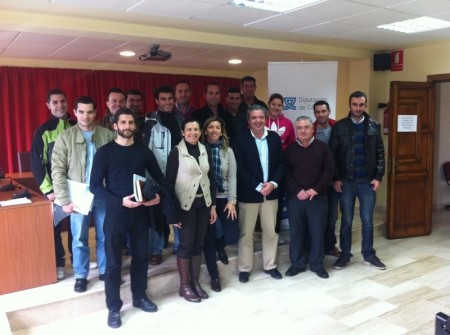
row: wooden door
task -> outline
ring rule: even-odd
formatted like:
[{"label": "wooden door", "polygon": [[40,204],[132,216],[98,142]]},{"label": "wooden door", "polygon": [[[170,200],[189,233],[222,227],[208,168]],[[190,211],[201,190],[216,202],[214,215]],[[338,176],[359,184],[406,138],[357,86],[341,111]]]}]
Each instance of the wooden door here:
[{"label": "wooden door", "polygon": [[[398,238],[427,235],[431,233],[432,207],[433,168],[435,112],[434,89],[433,83],[405,82],[391,82],[390,93],[390,107],[389,146],[387,164],[388,190],[386,228],[388,239]],[[417,119],[417,129],[413,131],[401,132],[400,129],[409,129],[409,122],[413,121],[415,115]]]}]

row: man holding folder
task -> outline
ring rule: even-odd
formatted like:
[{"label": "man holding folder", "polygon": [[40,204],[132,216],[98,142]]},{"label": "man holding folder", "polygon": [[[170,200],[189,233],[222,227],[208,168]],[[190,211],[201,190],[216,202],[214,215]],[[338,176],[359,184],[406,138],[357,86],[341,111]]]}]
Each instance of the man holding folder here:
[{"label": "man holding folder", "polygon": [[105,215],[105,203],[97,199],[93,199],[92,209],[86,216],[76,211],[77,204],[73,200],[70,195],[69,181],[86,184],[83,193],[88,191],[92,164],[94,155],[98,148],[114,139],[114,133],[106,128],[95,126],[94,122],[96,117],[96,105],[92,98],[85,95],[76,99],[74,106],[74,113],[77,119],[77,125],[64,131],[56,140],[52,156],[52,178],[56,204],[62,206],[63,210],[71,215],[71,230],[73,237],[72,247],[73,253],[73,266],[75,278],[74,292],[84,292],[87,288],[87,278],[89,273],[90,251],[88,243],[89,237],[89,227],[92,215],[95,223],[97,248],[97,261],[101,280],[103,280],[106,266],[103,226]]}]

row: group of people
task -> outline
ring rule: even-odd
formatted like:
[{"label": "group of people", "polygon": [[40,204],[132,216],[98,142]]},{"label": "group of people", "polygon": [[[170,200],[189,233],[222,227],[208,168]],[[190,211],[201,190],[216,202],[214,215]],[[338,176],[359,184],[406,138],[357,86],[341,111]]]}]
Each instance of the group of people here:
[{"label": "group of people", "polygon": [[[32,165],[33,173],[43,193],[65,212],[70,214],[71,249],[76,292],[87,291],[90,255],[88,242],[90,222],[94,220],[99,279],[104,280],[109,327],[116,328],[121,326],[120,310],[123,305],[120,296],[122,253],[126,245],[132,258],[130,272],[133,305],[147,312],[157,312],[157,307],[146,295],[148,264],[155,265],[162,263],[162,250],[166,245],[171,226],[174,238],[173,251],[176,255],[180,282],[179,294],[189,302],[199,302],[209,296],[199,283],[202,253],[211,279],[211,289],[219,293],[222,289],[216,258],[228,265],[225,246],[238,243],[239,282],[247,283],[253,268],[254,233],[257,222],[261,225],[263,270],[274,279],[281,279],[282,275],[277,269],[276,258],[283,201],[286,197],[290,229],[290,266],[284,275],[294,276],[306,270],[306,265],[321,278],[329,278],[322,262],[325,254],[337,257],[334,269],[344,269],[350,260],[352,224],[356,196],[359,200],[362,225],[362,253],[365,262],[378,269],[386,269],[373,249],[373,215],[375,195],[384,173],[384,148],[379,124],[366,113],[367,97],[363,92],[355,92],[349,97],[349,116],[337,122],[330,118],[330,105],[322,99],[314,104],[315,123],[307,116],[299,116],[293,123],[283,115],[283,96],[277,93],[271,95],[267,105],[255,97],[256,79],[250,76],[242,78],[240,88],[235,87],[228,90],[226,109],[220,104],[221,86],[214,82],[207,84],[204,92],[205,106],[197,110],[190,105],[191,88],[187,81],[178,82],[175,87],[161,86],[153,92],[158,111],[141,114],[143,95],[136,88],[125,93],[119,88],[110,89],[106,103],[108,110],[103,118],[96,120],[97,106],[91,97],[81,96],[73,103],[76,122],[69,117],[65,93],[57,89],[48,92],[47,106],[53,116],[35,131],[32,149]],[[89,215],[79,214],[71,201],[68,180],[83,183],[95,196]],[[150,178],[160,185],[160,191],[153,199],[137,202],[133,194],[133,174]],[[58,280],[64,279],[64,250],[61,239],[60,225],[56,225],[54,234]],[[341,252],[336,245],[335,227],[339,202],[342,215],[340,238]]]}]

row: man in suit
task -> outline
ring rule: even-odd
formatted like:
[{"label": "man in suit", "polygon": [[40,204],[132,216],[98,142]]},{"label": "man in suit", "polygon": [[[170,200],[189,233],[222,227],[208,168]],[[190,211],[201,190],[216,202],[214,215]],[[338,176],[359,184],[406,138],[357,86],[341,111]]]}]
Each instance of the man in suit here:
[{"label": "man in suit", "polygon": [[281,275],[277,269],[275,263],[278,239],[275,229],[278,204],[278,185],[283,182],[283,174],[284,168],[282,147],[280,138],[277,133],[265,129],[265,122],[267,115],[267,109],[259,105],[253,105],[248,108],[247,116],[249,128],[236,138],[234,149],[237,163],[237,191],[239,206],[239,225],[241,233],[239,241],[238,258],[239,280],[243,283],[248,282],[250,273],[253,267],[253,234],[258,214],[260,215],[262,231],[263,267],[265,272],[275,279],[282,279]]}]

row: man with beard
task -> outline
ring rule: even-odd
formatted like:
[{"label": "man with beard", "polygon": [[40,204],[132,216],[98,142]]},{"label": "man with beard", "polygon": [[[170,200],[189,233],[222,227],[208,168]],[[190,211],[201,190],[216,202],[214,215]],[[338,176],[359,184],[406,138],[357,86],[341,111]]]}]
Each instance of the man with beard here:
[{"label": "man with beard", "polygon": [[163,182],[164,177],[152,151],[140,143],[134,143],[134,133],[136,129],[135,118],[132,111],[128,109],[119,109],[115,115],[114,128],[117,134],[117,139],[98,150],[94,158],[90,187],[95,196],[103,200],[106,204],[106,214],[104,230],[105,234],[106,267],[105,284],[106,303],[109,311],[107,324],[114,329],[121,326],[120,310],[123,304],[120,296],[122,249],[128,234],[131,240],[131,262],[130,275],[133,306],[148,312],[157,312],[157,306],[146,296],[148,264],[147,260],[148,234],[149,224],[147,207],[155,205],[161,201],[159,195],[145,202],[136,202],[133,193],[133,174],[143,176],[147,173],[158,182]]}]

